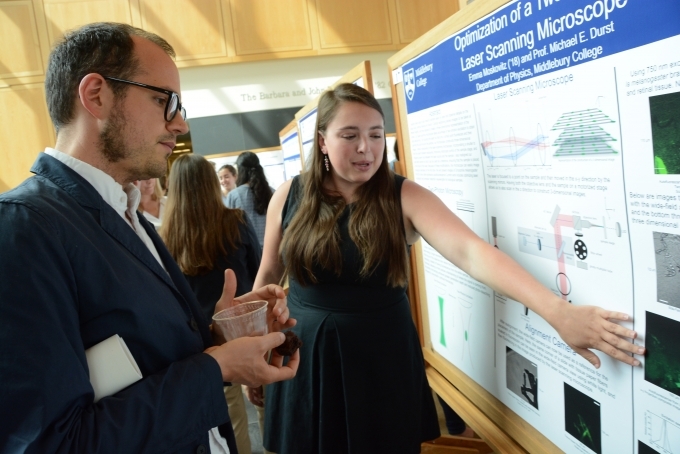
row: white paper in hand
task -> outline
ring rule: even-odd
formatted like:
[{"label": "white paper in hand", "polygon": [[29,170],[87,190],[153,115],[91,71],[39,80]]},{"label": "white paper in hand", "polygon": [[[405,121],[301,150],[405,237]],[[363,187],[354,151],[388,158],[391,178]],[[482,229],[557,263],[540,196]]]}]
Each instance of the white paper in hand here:
[{"label": "white paper in hand", "polygon": [[142,375],[134,359],[124,341],[119,335],[115,334],[109,338],[90,348],[85,351],[88,365],[91,384],[95,392],[94,402],[119,391],[141,379]]}]

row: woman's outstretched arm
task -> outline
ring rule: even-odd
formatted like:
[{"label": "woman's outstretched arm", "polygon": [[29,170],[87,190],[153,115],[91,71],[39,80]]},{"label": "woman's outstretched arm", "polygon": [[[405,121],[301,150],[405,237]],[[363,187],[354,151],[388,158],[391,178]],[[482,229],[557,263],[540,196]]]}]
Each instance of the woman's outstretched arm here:
[{"label": "woman's outstretched arm", "polygon": [[636,338],[637,333],[609,320],[630,320],[629,315],[619,312],[606,310],[595,306],[572,305],[560,298],[540,283],[509,256],[480,238],[470,229],[433,193],[414,182],[406,180],[402,188],[402,205],[408,243],[414,242],[421,236],[445,258],[475,279],[487,285],[497,292],[522,303],[550,323],[569,346],[596,367],[600,367],[600,360],[590,349],[597,349],[629,365],[639,365],[639,361],[629,354],[643,354],[645,349],[628,341]]}]

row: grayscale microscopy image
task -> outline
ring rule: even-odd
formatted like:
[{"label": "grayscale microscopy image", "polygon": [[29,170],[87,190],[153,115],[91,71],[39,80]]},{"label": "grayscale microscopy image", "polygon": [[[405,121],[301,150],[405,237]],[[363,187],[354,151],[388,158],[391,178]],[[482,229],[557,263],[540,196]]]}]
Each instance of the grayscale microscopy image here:
[{"label": "grayscale microscopy image", "polygon": [[535,364],[523,356],[506,346],[506,385],[508,389],[537,409],[538,409],[538,372],[536,364]]},{"label": "grayscale microscopy image", "polygon": [[657,288],[657,301],[675,307],[680,307],[680,236],[666,233],[653,232],[653,236],[656,262]]}]

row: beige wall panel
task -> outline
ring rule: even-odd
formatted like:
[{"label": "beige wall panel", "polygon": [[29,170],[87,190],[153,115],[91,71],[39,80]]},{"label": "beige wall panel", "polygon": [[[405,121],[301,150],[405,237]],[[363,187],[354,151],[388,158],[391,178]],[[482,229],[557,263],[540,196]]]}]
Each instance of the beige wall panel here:
[{"label": "beige wall panel", "polygon": [[130,4],[128,0],[44,0],[44,5],[50,48],[68,31],[89,23],[107,21],[131,24]]},{"label": "beige wall panel", "polygon": [[459,5],[461,10],[462,9],[466,6],[472,3],[475,0],[459,0]]},{"label": "beige wall panel", "polygon": [[140,15],[143,29],[157,34],[166,39],[175,49],[178,61],[227,56],[227,47],[225,38],[221,0],[140,0]]},{"label": "beige wall panel", "polygon": [[399,39],[401,43],[409,43],[419,37],[432,28],[455,13],[459,10],[459,0],[396,0],[399,34]]},{"label": "beige wall panel", "polygon": [[335,0],[316,0],[317,14],[321,48],[351,47],[364,46],[389,45],[393,43],[390,28],[388,0],[345,0],[341,1]]},{"label": "beige wall panel", "polygon": [[0,0],[0,79],[6,79],[18,77],[42,75],[44,71],[33,4],[30,0],[22,1],[12,1]]},{"label": "beige wall panel", "polygon": [[245,55],[257,53],[267,53],[291,51],[309,50],[313,48],[307,0],[231,0],[231,12],[235,41],[236,55]]},{"label": "beige wall panel", "polygon": [[0,89],[0,137],[3,137],[3,147],[0,147],[0,193],[16,186],[31,174],[29,170],[39,152],[44,150],[45,146],[53,146],[55,142],[55,137],[46,107],[44,89],[42,84],[32,84]]}]

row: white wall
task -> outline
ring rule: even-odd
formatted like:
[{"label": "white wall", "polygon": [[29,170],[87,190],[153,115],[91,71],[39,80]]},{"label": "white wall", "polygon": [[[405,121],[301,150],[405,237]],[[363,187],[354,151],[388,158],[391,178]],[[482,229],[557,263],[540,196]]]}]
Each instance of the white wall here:
[{"label": "white wall", "polygon": [[322,91],[364,60],[369,60],[371,64],[375,95],[378,99],[391,97],[387,64],[387,60],[394,52],[380,52],[376,53],[350,54],[240,63],[180,69],[182,92],[182,102],[187,111],[188,118],[194,118],[234,113],[303,106],[318,96]]}]

